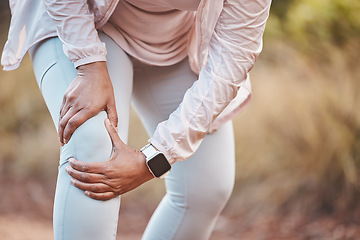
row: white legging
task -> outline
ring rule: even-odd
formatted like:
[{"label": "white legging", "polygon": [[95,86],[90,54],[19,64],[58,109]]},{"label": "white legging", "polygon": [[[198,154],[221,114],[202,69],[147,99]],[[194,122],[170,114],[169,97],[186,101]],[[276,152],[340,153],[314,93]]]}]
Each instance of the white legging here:
[{"label": "white legging", "polygon": [[[166,194],[153,215],[143,235],[144,240],[200,240],[209,238],[217,218],[227,201],[233,189],[235,167],[234,142],[232,123],[228,122],[213,134],[207,134],[200,147],[192,157],[185,161],[175,163],[171,172],[166,177]],[[101,111],[98,115],[88,120],[75,131],[68,144],[61,148],[58,178],[55,197],[53,221],[55,240],[108,240],[116,238],[116,233],[120,203],[120,197],[107,201],[99,201],[88,198],[83,191],[78,189],[71,185],[69,176],[64,170],[68,164],[67,160],[72,156],[82,161],[106,161],[111,154],[112,146],[109,136],[104,126],[104,121],[108,114]],[[150,135],[154,132],[158,123],[167,119],[170,113],[174,111],[182,100],[185,92],[193,83],[198,78],[190,69],[187,59],[171,66],[162,67],[146,65],[130,59],[128,55],[109,37],[103,33],[99,33],[101,39],[106,45],[108,51],[107,64],[109,72],[114,88],[119,123],[118,130],[120,136],[125,143],[127,139],[131,97],[133,106],[139,115],[146,129]],[[30,53],[36,78],[56,128],[58,124],[60,108],[64,93],[77,73],[73,65],[63,53],[61,43],[58,38],[51,38],[41,42],[30,49]]]}]

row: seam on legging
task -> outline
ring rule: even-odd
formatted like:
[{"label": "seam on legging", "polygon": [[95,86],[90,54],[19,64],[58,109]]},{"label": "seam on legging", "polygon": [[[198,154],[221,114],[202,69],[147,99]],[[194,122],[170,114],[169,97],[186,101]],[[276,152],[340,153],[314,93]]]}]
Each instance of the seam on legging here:
[{"label": "seam on legging", "polygon": [[52,38],[48,40],[50,42],[51,40],[52,44],[51,45],[55,53],[55,62],[48,67],[47,68],[45,72],[44,73],[43,72],[39,81],[39,87],[41,94],[42,92],[42,83],[44,78],[47,73],[58,61],[58,56],[56,48],[56,43],[54,41],[55,38]]},{"label": "seam on legging", "polygon": [[70,187],[71,187],[69,183],[67,186],[66,194],[65,195],[64,204],[63,215],[62,224],[61,239],[64,240],[65,240],[64,237],[65,220],[65,216],[67,207],[67,200],[69,195]]},{"label": "seam on legging", "polygon": [[[64,210],[63,208],[64,214],[63,214],[64,216],[62,222],[62,239],[65,240],[67,239],[64,239],[65,223],[65,219],[66,219],[65,215],[67,211],[66,212],[67,208],[67,201],[69,196],[69,192],[71,187],[71,183],[68,183],[64,201],[65,205],[64,203]],[[74,156],[77,156],[77,152],[75,141],[76,143],[76,139],[77,138],[73,139],[74,143],[72,147],[73,148]],[[70,157],[65,161],[65,163],[68,162],[68,161]]]},{"label": "seam on legging", "polygon": [[[185,206],[184,211],[181,217],[180,221],[178,225],[174,230],[170,239],[174,240],[177,234],[178,234],[179,230],[182,225],[184,221],[183,220],[185,216],[188,211],[189,206],[188,197],[188,178],[185,169],[182,170],[184,171],[182,171],[185,182],[185,189],[184,193],[185,197]],[[183,167],[184,169],[185,167],[186,164],[183,164]]]},{"label": "seam on legging", "polygon": [[[116,240],[117,230],[118,221],[120,220],[118,220],[119,216],[119,212],[116,214],[118,215],[117,220],[114,225],[116,226],[114,226],[113,239]],[[119,201],[121,201],[121,196],[121,195],[117,197],[119,197]],[[121,205],[121,202],[118,204]]]},{"label": "seam on legging", "polygon": [[[67,201],[69,196],[69,192],[71,187],[71,185],[69,182],[67,185],[67,190],[65,196],[64,203],[64,207],[63,211],[64,211],[63,215],[62,224],[62,231],[61,235],[63,240],[65,240],[67,239],[64,239],[65,233],[64,235],[65,229],[65,219],[66,219],[65,215],[67,211],[66,212],[67,206]],[[66,78],[65,73],[68,71],[64,71],[63,66],[64,65],[60,64],[59,65],[62,71],[61,72],[63,76],[62,80],[63,78],[64,82]],[[75,142],[71,148],[73,148],[74,155],[77,156],[76,152],[76,145]],[[55,47],[56,58],[59,59],[58,50],[59,49]],[[64,162],[64,164],[61,164],[61,166],[67,163],[70,157]],[[76,141],[76,139],[73,139],[73,141]],[[60,172],[60,169],[59,170]]]},{"label": "seam on legging", "polygon": [[54,63],[47,68],[47,69],[42,76],[40,80],[40,85],[39,83],[41,93],[42,91],[42,84],[44,77],[49,70],[55,65],[58,63],[56,62]]}]

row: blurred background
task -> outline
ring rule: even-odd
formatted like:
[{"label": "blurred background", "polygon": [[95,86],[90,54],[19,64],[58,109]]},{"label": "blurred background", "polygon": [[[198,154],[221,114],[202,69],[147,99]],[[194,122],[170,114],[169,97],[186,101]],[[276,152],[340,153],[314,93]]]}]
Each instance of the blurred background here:
[{"label": "blurred background", "polygon": [[[254,97],[249,107],[234,120],[236,139],[236,182],[234,192],[218,221],[211,239],[233,240],[240,239],[360,239],[360,114],[358,110],[360,103],[360,0],[274,0],[264,37],[264,49],[251,73]],[[28,56],[18,70],[11,72],[0,71],[0,234],[2,239],[52,239],[52,203],[56,180],[59,146],[55,129],[36,83]],[[164,193],[164,183],[157,180],[123,196],[118,233],[120,239],[139,239],[151,214]],[[129,141],[129,145],[136,148],[142,147],[148,138],[136,114],[132,112]],[[4,47],[10,20],[8,1],[0,0],[0,47]]]}]

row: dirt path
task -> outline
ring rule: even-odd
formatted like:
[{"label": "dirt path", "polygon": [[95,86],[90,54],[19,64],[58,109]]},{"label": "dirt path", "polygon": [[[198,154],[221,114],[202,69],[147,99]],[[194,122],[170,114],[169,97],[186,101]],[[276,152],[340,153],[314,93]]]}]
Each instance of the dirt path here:
[{"label": "dirt path", "polygon": [[[299,228],[295,220],[290,217],[280,220],[275,221],[259,220],[254,226],[246,227],[232,223],[223,216],[218,223],[210,240],[237,240],[241,239],[248,240],[356,240],[360,239],[360,231],[359,226],[354,225],[346,226],[337,223],[334,219],[328,218],[324,218],[313,222]],[[0,235],[2,240],[46,240],[53,239],[52,226],[51,220],[38,218],[29,218],[22,216],[6,215],[0,217]],[[119,223],[118,235],[117,239],[134,240],[140,240],[142,232],[146,222],[133,216],[129,218],[123,215]]]},{"label": "dirt path", "polygon": [[[246,212],[240,213],[227,208],[219,218],[217,222],[213,233],[210,240],[328,240],[360,240],[360,224],[354,221],[345,223],[335,216],[319,216],[315,218],[301,215],[301,213],[293,213],[285,215],[275,215],[267,216],[259,214],[257,217],[251,216]],[[53,239],[51,214],[52,214],[53,183],[49,182],[48,185],[34,181],[18,182],[0,180],[0,240],[46,240]],[[156,203],[145,204],[136,198],[123,197],[120,211],[120,215],[118,227],[118,239],[133,240],[139,240],[153,211],[156,207]]]}]

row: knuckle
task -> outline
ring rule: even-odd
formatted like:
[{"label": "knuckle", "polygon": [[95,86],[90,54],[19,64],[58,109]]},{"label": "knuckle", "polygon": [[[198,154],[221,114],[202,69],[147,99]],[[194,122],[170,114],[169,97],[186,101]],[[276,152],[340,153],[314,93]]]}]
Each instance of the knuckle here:
[{"label": "knuckle", "polygon": [[82,181],[88,181],[89,178],[88,178],[87,174],[83,173],[82,173],[80,178],[81,178]]},{"label": "knuckle", "polygon": [[74,100],[75,96],[69,91],[67,92],[66,92],[64,96],[65,98],[68,102],[72,102]]},{"label": "knuckle", "polygon": [[75,187],[78,187],[79,185],[77,180],[75,178],[74,180],[73,178],[72,183]]},{"label": "knuckle", "polygon": [[82,164],[80,168],[82,172],[87,172],[88,170],[88,169],[87,165],[83,164],[83,166]]},{"label": "knuckle", "polygon": [[97,112],[97,109],[93,106],[89,106],[87,110],[88,114],[93,115]]},{"label": "knuckle", "polygon": [[63,128],[64,127],[66,122],[65,122],[64,118],[61,118],[59,122],[59,127]]},{"label": "knuckle", "polygon": [[68,101],[69,95],[68,97],[69,94],[67,90],[64,94],[63,99],[64,104],[65,103]]},{"label": "knuckle", "polygon": [[71,132],[67,129],[63,131],[63,139],[65,140],[69,139],[70,133]]},{"label": "knuckle", "polygon": [[116,115],[113,119],[115,122],[116,124],[118,121],[118,117]]},{"label": "knuckle", "polygon": [[118,186],[117,182],[113,179],[108,179],[108,183],[109,187],[110,187],[114,190],[115,190],[119,187]]},{"label": "knuckle", "polygon": [[91,198],[96,199],[96,195],[92,192],[88,192],[88,196]]},{"label": "knuckle", "polygon": [[112,198],[111,195],[112,194],[106,193],[108,194],[104,194],[102,200],[110,200]]},{"label": "knuckle", "polygon": [[106,161],[108,162],[105,162],[104,171],[104,175],[105,173],[106,178],[111,179],[113,175],[114,168],[110,163],[110,161]]},{"label": "knuckle", "polygon": [[104,183],[108,182],[108,180],[106,176],[107,175],[102,175],[100,176],[100,180],[103,184]]},{"label": "knuckle", "polygon": [[119,192],[119,187],[111,185],[109,187],[109,192]]},{"label": "knuckle", "polygon": [[92,115],[96,113],[96,107],[94,105],[90,104],[89,104],[85,106],[83,110],[83,111],[89,115]]},{"label": "knuckle", "polygon": [[90,190],[90,191],[95,192],[99,192],[100,190],[100,188],[96,185],[91,185]]},{"label": "knuckle", "polygon": [[114,191],[112,192],[116,192],[122,194],[123,190],[121,186],[116,186],[115,188],[114,186]]},{"label": "knuckle", "polygon": [[70,119],[67,124],[69,128],[74,128],[77,124],[77,123],[76,119]]}]

